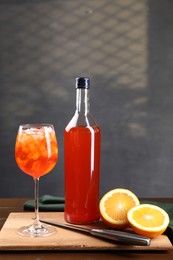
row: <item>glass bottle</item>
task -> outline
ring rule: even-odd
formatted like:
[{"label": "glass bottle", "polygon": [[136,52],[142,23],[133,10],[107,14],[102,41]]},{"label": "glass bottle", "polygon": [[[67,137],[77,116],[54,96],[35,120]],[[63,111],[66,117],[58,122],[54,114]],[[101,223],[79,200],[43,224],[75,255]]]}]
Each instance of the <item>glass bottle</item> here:
[{"label": "glass bottle", "polygon": [[99,199],[100,177],[100,128],[95,121],[90,112],[89,92],[90,86],[90,79],[86,77],[76,79],[76,110],[74,116],[64,130],[64,155],[65,177],[65,206],[64,217],[67,222],[77,224],[84,224],[98,221],[100,217],[99,210]]}]

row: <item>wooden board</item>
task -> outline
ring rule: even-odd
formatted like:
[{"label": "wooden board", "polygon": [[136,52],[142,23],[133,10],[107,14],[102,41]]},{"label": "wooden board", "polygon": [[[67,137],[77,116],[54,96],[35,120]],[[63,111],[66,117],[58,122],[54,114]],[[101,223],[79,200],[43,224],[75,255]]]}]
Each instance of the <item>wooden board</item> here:
[{"label": "wooden board", "polygon": [[[73,231],[61,228],[57,228],[57,232],[54,236],[39,238],[31,238],[23,237],[17,234],[17,230],[19,227],[32,224],[34,215],[34,213],[11,213],[5,223],[0,233],[0,250],[35,250],[167,250],[172,249],[172,245],[167,236],[163,235],[157,237],[151,240],[151,246],[137,246],[120,244],[113,242],[108,242],[104,240],[99,239],[92,236],[86,235]],[[57,221],[63,223],[65,222],[63,216],[65,215],[61,212],[49,212],[45,213],[41,212],[39,216],[43,219],[48,219],[53,221]],[[104,225],[100,222],[92,226],[86,226],[88,227],[97,228]]]}]

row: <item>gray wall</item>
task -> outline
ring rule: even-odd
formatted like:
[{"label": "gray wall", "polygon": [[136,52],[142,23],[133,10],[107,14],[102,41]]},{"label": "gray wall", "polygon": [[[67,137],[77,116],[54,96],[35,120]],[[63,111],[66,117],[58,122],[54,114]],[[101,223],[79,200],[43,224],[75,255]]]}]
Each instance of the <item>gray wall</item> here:
[{"label": "gray wall", "polygon": [[75,78],[79,76],[90,76],[92,81],[91,98],[91,110],[102,130],[101,169],[101,195],[112,188],[121,187],[132,189],[139,197],[173,197],[173,191],[173,76],[173,0],[167,0],[90,0],[86,1],[78,0],[33,0],[0,0],[0,135],[0,197],[33,197],[33,179],[21,172],[14,161],[14,149],[16,133],[20,123],[48,122],[54,124],[59,144],[59,160],[52,173],[40,179],[40,194],[64,195],[63,144],[63,129],[73,115],[75,108]]}]

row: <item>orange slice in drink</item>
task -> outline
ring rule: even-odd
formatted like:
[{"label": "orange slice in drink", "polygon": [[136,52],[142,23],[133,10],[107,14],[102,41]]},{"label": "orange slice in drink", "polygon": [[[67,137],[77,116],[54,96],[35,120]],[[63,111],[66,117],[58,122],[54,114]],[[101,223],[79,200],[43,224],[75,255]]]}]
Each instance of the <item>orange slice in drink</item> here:
[{"label": "orange slice in drink", "polygon": [[99,207],[100,211],[101,217],[106,224],[111,227],[120,229],[124,228],[128,225],[127,212],[133,207],[140,204],[138,199],[136,195],[134,193],[127,189],[118,188],[110,191],[105,194],[100,201]]},{"label": "orange slice in drink", "polygon": [[157,236],[161,234],[165,231],[169,224],[170,219],[166,211],[159,207],[154,205],[148,204],[142,204],[137,206],[136,206],[129,210],[128,215],[128,219],[131,226],[135,233],[152,238]]}]

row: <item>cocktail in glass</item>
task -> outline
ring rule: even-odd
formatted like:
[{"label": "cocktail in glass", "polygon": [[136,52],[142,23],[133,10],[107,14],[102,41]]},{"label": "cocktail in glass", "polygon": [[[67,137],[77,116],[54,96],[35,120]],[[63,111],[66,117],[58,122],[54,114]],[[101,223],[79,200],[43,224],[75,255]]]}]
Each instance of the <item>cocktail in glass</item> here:
[{"label": "cocktail in glass", "polygon": [[44,175],[49,173],[54,167],[58,159],[58,145],[55,132],[53,125],[49,124],[23,124],[25,125],[20,125],[18,130],[15,147],[15,158],[18,165],[21,170],[25,173],[33,177],[34,181],[35,201],[35,220],[31,226],[27,226],[21,227],[18,231],[19,234],[23,236],[32,237],[48,236],[54,234],[56,231],[55,227],[43,225],[39,220],[39,206],[38,202],[39,188],[39,178]]}]

